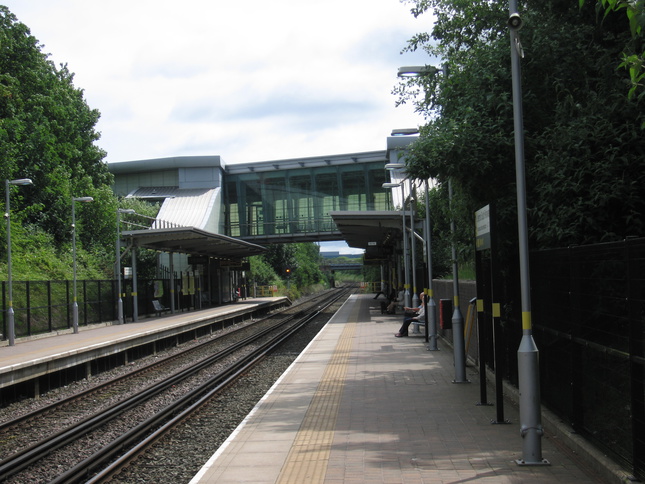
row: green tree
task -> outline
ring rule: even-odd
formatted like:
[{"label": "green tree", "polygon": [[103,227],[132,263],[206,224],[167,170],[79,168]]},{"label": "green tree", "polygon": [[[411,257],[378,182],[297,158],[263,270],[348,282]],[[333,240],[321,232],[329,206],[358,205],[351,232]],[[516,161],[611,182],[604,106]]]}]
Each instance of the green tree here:
[{"label": "green tree", "polygon": [[[645,35],[645,0],[597,0],[597,11],[603,13],[603,20],[613,13],[620,12],[624,12],[629,23],[629,29],[631,33],[631,40],[627,42],[621,54],[622,60],[619,67],[626,69],[628,71],[631,85],[629,92],[629,97],[638,96],[639,100],[645,95],[645,90],[643,84],[645,77],[645,53],[643,50],[643,35]],[[580,7],[583,8],[585,4],[585,0],[579,0]]]},{"label": "green tree", "polygon": [[[69,238],[69,223],[71,198],[75,196],[98,196],[112,181],[112,177],[102,161],[106,153],[94,143],[100,138],[95,126],[99,118],[99,111],[89,108],[83,97],[83,91],[73,85],[73,75],[64,64],[57,68],[42,51],[42,47],[24,24],[20,23],[6,7],[0,5],[0,174],[5,178],[32,178],[35,189],[21,191],[20,196],[12,206],[12,211],[19,213],[25,222],[33,224],[52,235],[56,244],[65,243]],[[108,243],[102,236],[110,218],[107,213],[94,208],[94,216],[101,215],[101,222],[90,225],[83,239]],[[92,233],[91,228],[96,228],[98,233]]]},{"label": "green tree", "polygon": [[272,267],[266,261],[262,256],[253,256],[249,258],[251,275],[250,278],[255,284],[262,286],[277,285],[280,279]]},{"label": "green tree", "polygon": [[322,283],[325,279],[324,275],[320,269],[320,258],[319,247],[312,243],[299,243],[294,245],[296,246],[295,257],[298,262],[297,268],[292,275],[298,287],[307,287]]},{"label": "green tree", "polygon": [[270,245],[267,252],[261,256],[273,269],[275,273],[280,275],[283,280],[289,279],[291,283],[302,289],[312,285],[321,283],[325,278],[319,268],[320,262],[319,247],[312,243],[295,243],[293,244],[278,244]]},{"label": "green tree", "polygon": [[280,275],[281,278],[285,278],[287,269],[293,270],[297,267],[296,250],[296,244],[274,244],[268,246],[268,251],[261,256],[272,268],[274,272]]},{"label": "green tree", "polygon": [[[598,25],[593,7],[580,9],[570,2],[529,0],[522,3],[521,13],[524,23],[521,38],[523,50],[522,73],[530,237],[532,248],[567,245],[614,239],[643,234],[644,192],[643,169],[645,145],[640,127],[644,118],[636,102],[625,97],[617,55],[630,37],[626,19],[613,17]],[[459,224],[473,225],[472,212],[488,203],[497,203],[502,251],[507,252],[515,247],[516,221],[514,151],[509,38],[506,23],[508,12],[505,2],[445,0],[411,1],[415,15],[432,8],[437,20],[431,33],[419,35],[410,40],[407,50],[423,49],[443,63],[444,69],[434,75],[406,81],[395,89],[401,103],[410,101],[429,118],[409,156],[408,169],[417,178],[435,177],[442,186],[451,178],[466,217]]]}]

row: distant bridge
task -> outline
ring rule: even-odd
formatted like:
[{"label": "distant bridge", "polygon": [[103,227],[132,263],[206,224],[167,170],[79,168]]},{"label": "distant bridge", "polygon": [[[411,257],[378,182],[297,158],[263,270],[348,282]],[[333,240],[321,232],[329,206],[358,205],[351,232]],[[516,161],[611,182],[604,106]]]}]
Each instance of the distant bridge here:
[{"label": "distant bridge", "polygon": [[363,264],[353,263],[325,263],[321,265],[321,269],[326,270],[352,271],[359,271],[363,269]]}]

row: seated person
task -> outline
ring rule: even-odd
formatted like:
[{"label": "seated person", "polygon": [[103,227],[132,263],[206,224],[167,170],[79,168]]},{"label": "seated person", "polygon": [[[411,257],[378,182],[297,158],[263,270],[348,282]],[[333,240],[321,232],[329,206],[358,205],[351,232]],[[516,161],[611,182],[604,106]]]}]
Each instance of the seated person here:
[{"label": "seated person", "polygon": [[386,308],[385,312],[388,314],[395,314],[397,303],[402,302],[404,299],[404,292],[402,289],[397,296],[394,290],[393,288],[390,297],[391,295],[389,303]]},{"label": "seated person", "polygon": [[418,296],[420,296],[420,305],[416,308],[412,308],[404,307],[404,311],[410,311],[414,313],[413,315],[405,315],[404,318],[403,323],[399,331],[394,337],[407,337],[409,325],[414,321],[421,321],[425,314],[425,309],[423,301],[425,296],[423,292]]}]

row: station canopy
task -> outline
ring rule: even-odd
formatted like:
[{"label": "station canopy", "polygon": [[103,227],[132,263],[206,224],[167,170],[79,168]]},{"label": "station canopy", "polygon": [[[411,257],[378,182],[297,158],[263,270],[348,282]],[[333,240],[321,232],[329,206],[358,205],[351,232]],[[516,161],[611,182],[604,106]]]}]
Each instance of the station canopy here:
[{"label": "station canopy", "polygon": [[395,245],[401,238],[402,224],[402,211],[332,211],[330,215],[344,239],[350,247],[365,249],[365,261],[367,265],[371,261],[377,263],[391,255]]},{"label": "station canopy", "polygon": [[249,256],[257,255],[267,251],[265,247],[220,234],[217,234],[193,227],[174,227],[172,228],[148,229],[121,232],[122,238],[128,241],[135,246],[165,252],[183,253],[198,256],[203,256],[221,259],[239,260]]}]

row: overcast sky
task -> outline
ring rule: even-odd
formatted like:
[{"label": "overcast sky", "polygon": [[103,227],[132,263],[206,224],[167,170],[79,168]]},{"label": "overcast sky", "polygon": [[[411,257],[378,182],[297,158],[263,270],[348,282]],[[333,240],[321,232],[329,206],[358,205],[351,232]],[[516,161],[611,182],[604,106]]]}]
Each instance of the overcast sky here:
[{"label": "overcast sky", "polygon": [[[75,87],[83,89],[89,106],[101,112],[99,146],[107,151],[107,162],[191,155],[220,155],[226,164],[382,150],[392,129],[418,127],[424,120],[408,106],[395,107],[396,97],[390,93],[397,82],[396,73],[399,66],[431,64],[426,53],[400,54],[406,43],[415,33],[431,30],[432,17],[426,15],[415,20],[408,5],[395,0],[109,0],[0,0],[28,27],[57,65],[64,62],[75,75]],[[347,251],[345,243],[329,244],[324,249]]]},{"label": "overcast sky", "polygon": [[228,164],[386,149],[386,138],[393,128],[417,127],[424,120],[408,106],[395,107],[396,70],[400,65],[422,65],[431,62],[425,53],[400,54],[408,39],[418,32],[430,30],[432,19],[427,15],[415,20],[408,5],[395,0],[171,0],[13,0],[2,2],[25,24],[57,65],[64,62],[75,75],[75,86],[84,90],[88,104],[102,113],[97,129],[103,134],[98,144],[107,151],[107,162],[186,155],[219,155]]}]

